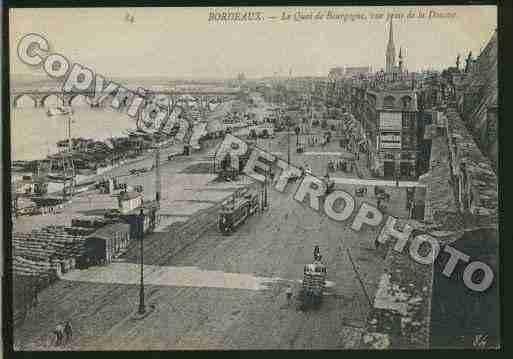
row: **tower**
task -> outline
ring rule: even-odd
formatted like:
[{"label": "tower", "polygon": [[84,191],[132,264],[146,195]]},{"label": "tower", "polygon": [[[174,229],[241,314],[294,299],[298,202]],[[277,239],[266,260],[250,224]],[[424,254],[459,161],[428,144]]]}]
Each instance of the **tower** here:
[{"label": "tower", "polygon": [[402,47],[400,47],[399,55],[398,56],[399,60],[398,63],[399,69],[399,73],[402,73],[403,71],[403,62]]},{"label": "tower", "polygon": [[391,74],[394,70],[395,64],[395,47],[393,39],[393,28],[392,19],[390,19],[389,36],[389,38],[386,51],[386,72]]}]

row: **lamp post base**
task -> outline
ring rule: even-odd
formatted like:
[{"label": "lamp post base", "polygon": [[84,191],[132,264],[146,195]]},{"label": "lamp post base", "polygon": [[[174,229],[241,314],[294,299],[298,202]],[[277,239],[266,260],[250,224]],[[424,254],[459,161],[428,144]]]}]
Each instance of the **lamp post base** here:
[{"label": "lamp post base", "polygon": [[144,298],[144,288],[142,284],[141,285],[140,290],[140,294],[138,312],[139,314],[143,314],[146,312],[146,308]]},{"label": "lamp post base", "polygon": [[152,303],[145,307],[145,309],[143,313],[142,313],[138,310],[136,310],[132,313],[131,318],[133,320],[141,320],[147,317],[152,314],[156,310],[157,306],[155,303]]},{"label": "lamp post base", "polygon": [[141,286],[141,291],[139,295],[139,306],[138,313],[140,314],[144,314],[146,311],[146,307],[144,304],[144,290]]}]

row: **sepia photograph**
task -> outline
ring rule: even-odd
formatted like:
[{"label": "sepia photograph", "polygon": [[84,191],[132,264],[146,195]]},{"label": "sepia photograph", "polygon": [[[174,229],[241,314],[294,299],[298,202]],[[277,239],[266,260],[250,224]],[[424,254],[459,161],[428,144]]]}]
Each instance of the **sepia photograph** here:
[{"label": "sepia photograph", "polygon": [[10,162],[1,167],[10,172],[10,190],[4,182],[8,256],[10,292],[12,351],[334,350],[451,349],[500,349],[498,153],[498,41],[497,6],[418,6],[258,7],[125,7],[9,8],[8,13],[8,97],[2,107],[8,109]]}]

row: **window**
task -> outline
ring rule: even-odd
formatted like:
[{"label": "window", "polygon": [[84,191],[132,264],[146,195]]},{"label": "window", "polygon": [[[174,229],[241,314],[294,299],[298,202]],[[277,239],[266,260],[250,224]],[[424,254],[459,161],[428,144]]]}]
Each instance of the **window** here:
[{"label": "window", "polygon": [[401,98],[402,106],[402,107],[406,109],[410,107],[412,102],[412,98],[409,96],[405,96]]},{"label": "window", "polygon": [[402,117],[402,124],[403,128],[408,128],[413,129],[415,126],[416,117],[416,113],[414,112],[403,112]]},{"label": "window", "polygon": [[414,154],[408,153],[402,153],[401,155],[401,159],[404,160],[412,160],[414,156],[412,155]]},{"label": "window", "polygon": [[414,142],[412,136],[405,134],[402,138],[403,148],[408,149],[412,149],[414,144]]},{"label": "window", "polygon": [[395,98],[392,96],[388,96],[384,98],[383,107],[388,108],[393,108],[395,103]]}]

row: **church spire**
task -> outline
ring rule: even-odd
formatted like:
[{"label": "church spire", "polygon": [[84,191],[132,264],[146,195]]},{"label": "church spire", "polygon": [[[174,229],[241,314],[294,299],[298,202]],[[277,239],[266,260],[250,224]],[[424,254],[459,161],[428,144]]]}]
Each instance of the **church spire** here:
[{"label": "church spire", "polygon": [[403,62],[402,47],[400,47],[398,58],[399,58],[398,64],[399,68],[399,73],[403,73]]},{"label": "church spire", "polygon": [[392,18],[390,19],[389,34],[388,47],[394,47],[393,36],[393,27]]},{"label": "church spire", "polygon": [[392,19],[390,19],[389,33],[389,37],[386,52],[386,73],[390,73],[394,71],[395,63],[395,47],[393,39],[393,26]]}]

